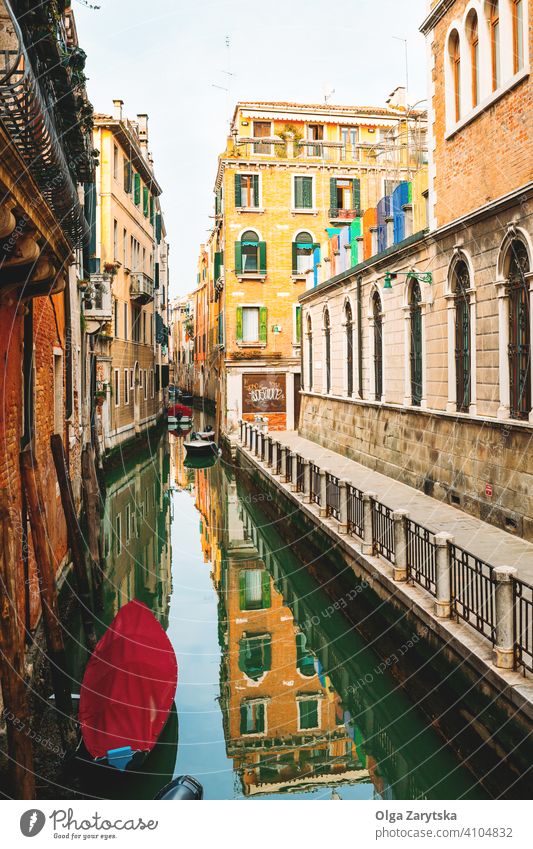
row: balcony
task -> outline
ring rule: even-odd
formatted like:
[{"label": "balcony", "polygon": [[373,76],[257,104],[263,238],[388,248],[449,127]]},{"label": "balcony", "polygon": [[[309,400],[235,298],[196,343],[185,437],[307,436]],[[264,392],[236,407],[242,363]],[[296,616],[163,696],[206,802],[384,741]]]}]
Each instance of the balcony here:
[{"label": "balcony", "polygon": [[108,322],[112,320],[112,309],[111,278],[105,274],[91,274],[89,279],[90,283],[84,294],[84,314],[86,318],[100,322]]},{"label": "balcony", "polygon": [[352,221],[357,218],[361,216],[362,213],[360,209],[353,209],[333,208],[329,208],[329,217],[331,221]]},{"label": "balcony", "polygon": [[132,272],[130,276],[130,295],[132,299],[141,304],[146,304],[154,300],[154,283],[153,279],[143,272]]}]

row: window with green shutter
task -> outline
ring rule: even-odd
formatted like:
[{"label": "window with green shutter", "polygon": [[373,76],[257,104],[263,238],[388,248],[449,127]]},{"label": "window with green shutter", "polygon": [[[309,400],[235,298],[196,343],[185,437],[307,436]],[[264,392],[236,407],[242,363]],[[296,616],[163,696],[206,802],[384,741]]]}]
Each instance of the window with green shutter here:
[{"label": "window with green shutter", "polygon": [[311,209],[313,206],[313,178],[309,176],[294,176],[294,204],[296,209]]},{"label": "window with green shutter", "polygon": [[242,702],[240,710],[240,731],[241,735],[257,733],[263,733],[265,729],[265,704],[262,702]]},{"label": "window with green shutter", "polygon": [[143,213],[145,217],[149,218],[150,202],[150,195],[148,187],[144,185],[143,190]]},{"label": "window with green shutter", "polygon": [[265,570],[250,569],[240,570],[239,579],[240,610],[250,610],[265,609],[269,608],[271,603],[270,590],[270,574]]},{"label": "window with green shutter", "polygon": [[150,206],[149,217],[150,221],[154,226],[155,205],[154,196],[150,194]]},{"label": "window with green shutter", "polygon": [[162,229],[162,220],[161,213],[156,213],[155,218],[155,234],[157,243],[161,243]]},{"label": "window with green shutter", "polygon": [[267,266],[267,253],[266,242],[262,241],[258,242],[259,250],[259,274],[266,274]]},{"label": "window with green shutter", "polygon": [[308,729],[313,729],[318,727],[318,699],[303,699],[298,702],[299,718],[299,727],[301,730]]},{"label": "window with green shutter", "polygon": [[222,257],[223,255],[221,251],[217,251],[214,255],[214,277],[215,283],[221,277],[222,261]]},{"label": "window with green shutter", "polygon": [[297,345],[301,345],[302,330],[301,323],[302,319],[301,314],[301,306],[297,305],[295,309],[295,341]]},{"label": "window with green shutter", "polygon": [[132,165],[129,160],[125,160],[124,165],[124,191],[129,194],[131,193],[132,189]]},{"label": "window with green shutter", "polygon": [[312,269],[313,265],[313,260],[314,244],[310,233],[303,231],[296,235],[296,240],[292,245],[292,271],[293,275],[305,275],[308,270]]},{"label": "window with green shutter", "polygon": [[239,645],[239,668],[246,676],[252,680],[257,680],[271,669],[271,638],[270,634],[263,634],[261,635],[247,635],[240,640]]},{"label": "window with green shutter", "polygon": [[141,179],[139,174],[135,172],[133,176],[134,178],[134,201],[135,205],[139,206],[141,199]]},{"label": "window with green shutter", "polygon": [[242,244],[240,240],[235,243],[235,274],[242,274]]},{"label": "window with green shutter", "polygon": [[337,201],[337,178],[330,178],[330,210],[336,210],[338,206]]},{"label": "window with green shutter", "polygon": [[[243,340],[243,307],[237,307],[236,312],[236,338],[238,342]],[[243,582],[243,574],[241,571],[241,579]],[[241,609],[244,609],[241,604]]]},{"label": "window with green shutter", "polygon": [[352,181],[352,209],[356,210],[360,210],[361,205],[360,188],[360,179],[355,177]]},{"label": "window with green shutter", "polygon": [[259,311],[259,342],[266,344],[267,342],[267,307],[261,307]]},{"label": "window with green shutter", "polygon": [[257,208],[259,205],[259,174],[235,174],[235,206],[238,208]]}]

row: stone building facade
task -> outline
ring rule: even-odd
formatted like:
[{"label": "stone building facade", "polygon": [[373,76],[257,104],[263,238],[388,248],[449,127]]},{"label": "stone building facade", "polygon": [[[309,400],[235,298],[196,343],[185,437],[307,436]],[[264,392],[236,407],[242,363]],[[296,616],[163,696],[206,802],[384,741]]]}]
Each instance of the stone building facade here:
[{"label": "stone building facade", "polygon": [[[533,223],[530,140],[532,131],[532,88],[529,75],[531,3],[446,2],[435,2],[421,28],[427,38],[429,62],[429,232],[413,244],[404,243],[301,296],[304,330],[308,321],[311,332],[304,354],[304,387],[300,425],[302,434],[326,445],[335,442],[346,455],[464,509],[511,532],[533,540],[532,464],[530,446],[532,431],[531,311]],[[353,322],[353,369],[358,369],[358,351],[362,360],[362,382],[353,381],[354,391],[348,395],[346,372],[347,305],[360,289],[362,323]],[[330,314],[331,386],[325,392],[326,316]],[[376,392],[376,373],[381,374],[380,392]]]}]

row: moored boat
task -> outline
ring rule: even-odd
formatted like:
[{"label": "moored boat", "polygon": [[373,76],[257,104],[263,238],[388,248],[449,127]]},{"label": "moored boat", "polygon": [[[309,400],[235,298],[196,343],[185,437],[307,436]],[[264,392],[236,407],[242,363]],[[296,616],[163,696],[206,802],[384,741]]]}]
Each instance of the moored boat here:
[{"label": "moored boat", "polygon": [[214,440],[199,438],[198,434],[193,432],[185,442],[183,443],[188,456],[194,456],[209,455],[214,453],[218,453],[218,447]]}]

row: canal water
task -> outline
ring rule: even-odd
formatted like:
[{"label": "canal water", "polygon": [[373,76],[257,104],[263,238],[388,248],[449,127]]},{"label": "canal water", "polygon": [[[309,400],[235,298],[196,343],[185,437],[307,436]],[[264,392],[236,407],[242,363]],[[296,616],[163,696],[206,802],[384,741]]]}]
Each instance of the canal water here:
[{"label": "canal water", "polygon": [[[151,442],[147,450],[108,476],[105,510],[105,567],[98,627],[101,635],[123,604],[135,598],[147,604],[165,628],[177,654],[179,674],[175,707],[157,747],[136,775],[109,776],[76,760],[65,766],[61,784],[79,797],[151,798],[175,775],[190,774],[203,783],[205,799],[263,798],[340,799],[450,799],[524,796],[523,764],[533,762],[520,731],[500,715],[491,701],[479,702],[479,683],[459,675],[455,666],[435,658],[426,639],[375,598],[370,587],[358,583],[334,551],[327,551],[316,534],[249,470],[235,468],[230,456],[220,456],[210,468],[193,468],[186,461],[183,432],[176,429]],[[86,661],[79,630],[73,622],[69,650],[74,689],[78,688]],[[195,427],[201,428],[214,418],[196,413]],[[42,794],[57,796],[58,782]]]}]

